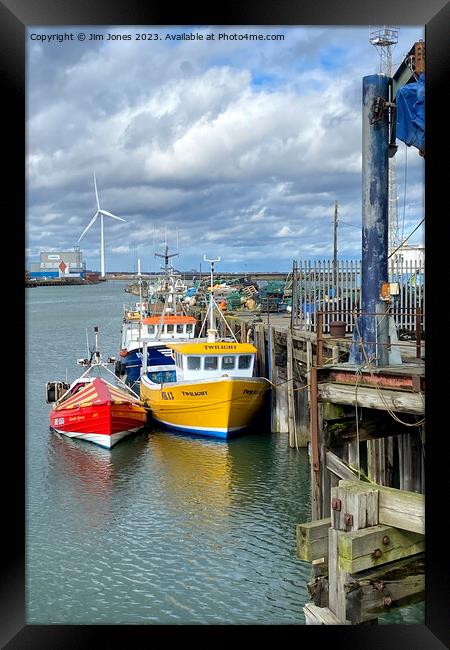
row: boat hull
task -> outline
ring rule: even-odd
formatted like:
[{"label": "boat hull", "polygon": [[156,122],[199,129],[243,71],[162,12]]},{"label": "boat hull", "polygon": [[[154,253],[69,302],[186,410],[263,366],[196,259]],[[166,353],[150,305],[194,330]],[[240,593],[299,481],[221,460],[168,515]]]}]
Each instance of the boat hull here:
[{"label": "boat hull", "polygon": [[267,381],[260,378],[227,378],[189,382],[171,383],[160,385],[152,384],[146,378],[142,378],[140,392],[141,401],[150,408],[152,417],[159,423],[177,431],[225,439],[232,437],[250,426],[263,405],[268,386]]},{"label": "boat hull", "polygon": [[110,448],[124,437],[137,431],[144,426],[147,420],[147,411],[143,406],[133,403],[126,403],[120,404],[113,403],[109,404],[81,406],[77,408],[64,409],[63,405],[53,410],[50,415],[50,428],[69,437],[82,439],[96,444],[106,448]]}]

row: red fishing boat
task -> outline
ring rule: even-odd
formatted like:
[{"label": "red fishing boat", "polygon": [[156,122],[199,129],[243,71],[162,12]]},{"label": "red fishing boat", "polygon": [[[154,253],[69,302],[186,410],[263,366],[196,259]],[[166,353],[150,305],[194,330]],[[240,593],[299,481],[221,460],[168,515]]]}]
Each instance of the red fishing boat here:
[{"label": "red fishing boat", "polygon": [[[147,411],[136,394],[128,387],[117,379],[102,361],[97,348],[97,336],[98,328],[96,328],[96,345],[89,359],[79,359],[78,364],[88,366],[85,373],[69,385],[64,382],[48,382],[46,389],[46,401],[53,404],[50,416],[50,429],[70,437],[86,440],[104,447],[109,448],[126,436],[141,429],[147,421]],[[100,376],[101,369],[112,374],[114,384]],[[108,364],[116,361],[110,358]]]}]

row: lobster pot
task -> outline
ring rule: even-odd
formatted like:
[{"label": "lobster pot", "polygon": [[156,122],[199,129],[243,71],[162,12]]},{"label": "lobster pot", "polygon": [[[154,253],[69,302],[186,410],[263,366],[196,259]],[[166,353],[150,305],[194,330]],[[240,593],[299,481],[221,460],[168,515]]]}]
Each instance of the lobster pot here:
[{"label": "lobster pot", "polygon": [[51,382],[47,382],[46,387],[46,403],[53,403],[57,402],[68,389],[71,385],[67,383],[62,381],[55,381]]}]

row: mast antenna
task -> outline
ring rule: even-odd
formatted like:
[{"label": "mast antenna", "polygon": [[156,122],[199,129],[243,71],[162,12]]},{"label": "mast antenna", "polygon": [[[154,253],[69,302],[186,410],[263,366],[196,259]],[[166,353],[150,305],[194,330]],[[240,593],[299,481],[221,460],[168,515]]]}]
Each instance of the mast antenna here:
[{"label": "mast antenna", "polygon": [[210,288],[210,303],[209,307],[210,315],[210,326],[208,330],[207,329],[208,342],[214,342],[216,339],[217,329],[216,331],[215,326],[213,308],[214,299],[213,298],[213,282],[214,266],[215,262],[219,262],[221,258],[209,259],[204,254],[204,261],[211,263],[210,278],[211,283]]}]

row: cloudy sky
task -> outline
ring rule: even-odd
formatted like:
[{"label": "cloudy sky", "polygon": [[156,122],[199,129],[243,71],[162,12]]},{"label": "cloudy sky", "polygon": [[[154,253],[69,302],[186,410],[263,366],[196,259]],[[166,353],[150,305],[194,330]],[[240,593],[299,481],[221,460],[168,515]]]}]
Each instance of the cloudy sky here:
[{"label": "cloudy sky", "polygon": [[[178,269],[198,268],[203,257],[222,257],[221,270],[290,270],[293,259],[332,258],[334,203],[339,202],[338,248],[340,258],[359,258],[361,249],[361,77],[379,72],[379,54],[369,42],[369,27],[148,27],[70,27],[27,28],[27,263],[38,260],[40,251],[71,250],[96,211],[93,175],[95,171],[101,207],[125,219],[127,223],[105,218],[106,271],[135,270],[140,256],[143,271],[158,270],[160,263],[152,253],[161,249],[167,228],[170,249],[179,248]],[[424,216],[424,162],[415,148],[400,143],[396,159],[399,231],[405,238]],[[79,242],[89,269],[99,270],[100,227],[98,220]],[[400,28],[398,44],[393,51],[394,71],[415,41],[425,38],[423,26]],[[174,35],[203,35],[203,40],[173,40]],[[423,242],[422,227],[409,242]],[[251,40],[244,35],[260,35],[261,40]]]}]

